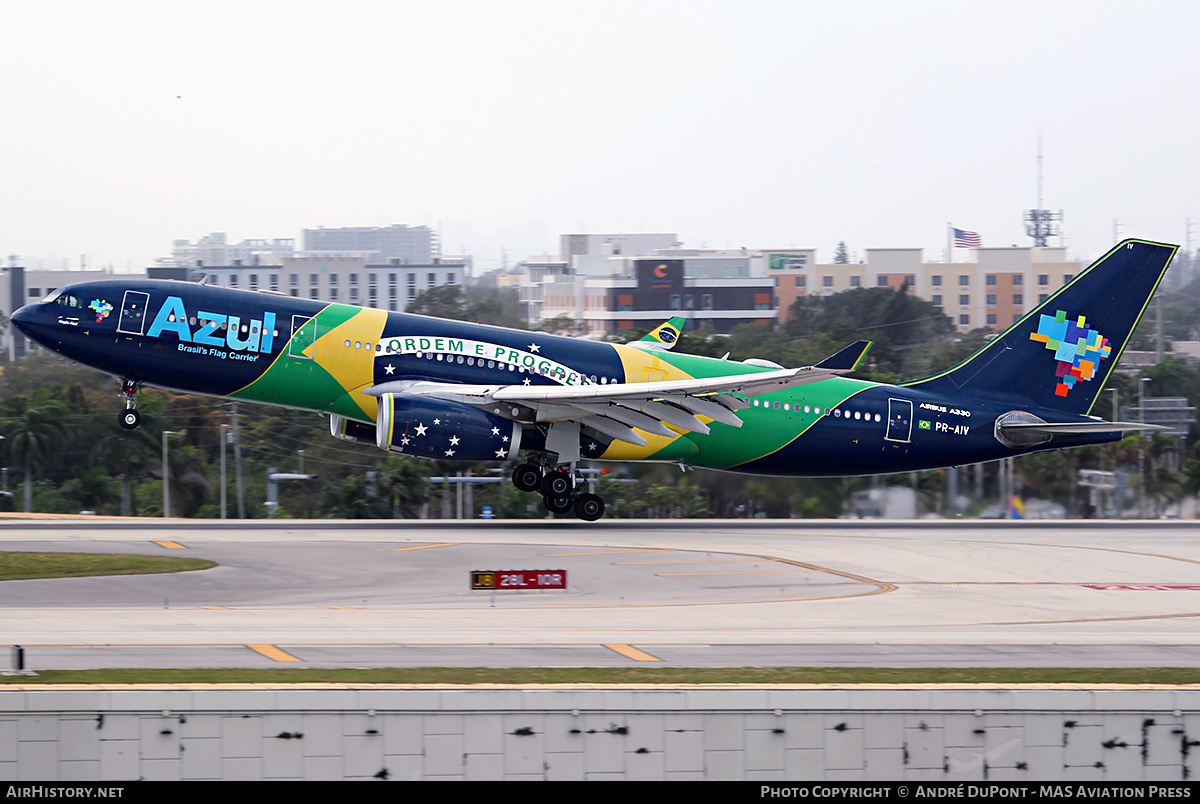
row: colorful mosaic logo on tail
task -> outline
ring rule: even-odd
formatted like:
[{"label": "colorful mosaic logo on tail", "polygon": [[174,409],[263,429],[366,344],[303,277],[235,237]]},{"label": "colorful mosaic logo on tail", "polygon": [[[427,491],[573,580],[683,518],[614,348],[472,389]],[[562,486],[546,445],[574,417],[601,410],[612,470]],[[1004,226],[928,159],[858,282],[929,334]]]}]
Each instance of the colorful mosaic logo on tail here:
[{"label": "colorful mosaic logo on tail", "polygon": [[1097,331],[1086,325],[1084,316],[1080,315],[1076,321],[1068,320],[1066,312],[1059,310],[1055,316],[1041,315],[1037,331],[1030,334],[1030,339],[1045,344],[1046,348],[1053,352],[1057,361],[1056,375],[1061,379],[1055,389],[1055,395],[1065,397],[1078,380],[1090,381],[1094,378],[1101,360],[1109,358],[1112,350],[1111,342]]}]

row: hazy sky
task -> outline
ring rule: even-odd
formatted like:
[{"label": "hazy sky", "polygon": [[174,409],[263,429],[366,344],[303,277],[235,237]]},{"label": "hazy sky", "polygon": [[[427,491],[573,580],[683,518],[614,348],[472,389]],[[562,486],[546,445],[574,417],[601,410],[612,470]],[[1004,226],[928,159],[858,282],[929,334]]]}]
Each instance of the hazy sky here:
[{"label": "hazy sky", "polygon": [[170,251],[171,241],[223,230],[232,239],[298,236],[302,227],[418,224],[444,228],[447,254],[469,244],[485,270],[495,267],[501,239],[511,260],[556,247],[563,232],[678,232],[689,246],[815,247],[826,261],[840,239],[856,252],[873,247],[924,247],[928,259],[941,259],[947,222],[981,233],[985,245],[1029,245],[1020,214],[1036,204],[1036,137],[1043,138],[1045,207],[1065,210],[1066,243],[1074,257],[1097,257],[1111,242],[1115,217],[1123,234],[1183,243],[1187,217],[1200,229],[1199,2],[1175,2],[946,2],[751,0],[593,0],[238,2],[60,2],[0,3],[0,254],[139,267]]}]

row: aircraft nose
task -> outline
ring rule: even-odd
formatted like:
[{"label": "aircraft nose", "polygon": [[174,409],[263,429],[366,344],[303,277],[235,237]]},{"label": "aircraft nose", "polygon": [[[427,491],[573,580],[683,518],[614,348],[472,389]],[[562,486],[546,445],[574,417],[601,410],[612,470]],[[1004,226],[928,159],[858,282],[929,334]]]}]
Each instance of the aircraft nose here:
[{"label": "aircraft nose", "polygon": [[25,305],[17,310],[12,314],[10,319],[17,329],[29,336],[29,330],[36,318],[35,311],[36,305]]}]

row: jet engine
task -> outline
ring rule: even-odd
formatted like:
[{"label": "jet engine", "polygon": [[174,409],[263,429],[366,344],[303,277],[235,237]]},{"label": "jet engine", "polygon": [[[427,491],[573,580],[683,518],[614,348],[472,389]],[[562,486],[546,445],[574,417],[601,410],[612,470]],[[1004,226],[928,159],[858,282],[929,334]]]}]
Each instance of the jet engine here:
[{"label": "jet engine", "polygon": [[503,418],[469,405],[445,400],[399,394],[384,394],[380,396],[376,427],[376,444],[384,450],[431,459],[475,461],[512,459],[519,453],[523,425],[518,422]]},{"label": "jet engine", "polygon": [[330,427],[331,435],[340,440],[361,444],[375,444],[377,440],[375,425],[363,423],[334,414],[330,418]]}]

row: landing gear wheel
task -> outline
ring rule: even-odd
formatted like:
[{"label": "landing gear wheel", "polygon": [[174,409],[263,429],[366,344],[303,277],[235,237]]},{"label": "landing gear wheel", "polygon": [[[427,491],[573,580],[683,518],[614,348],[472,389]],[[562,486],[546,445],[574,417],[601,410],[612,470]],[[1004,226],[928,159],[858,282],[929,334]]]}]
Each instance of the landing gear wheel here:
[{"label": "landing gear wheel", "polygon": [[542,494],[548,498],[556,498],[565,496],[569,496],[573,486],[572,479],[569,473],[564,471],[556,471],[547,474],[541,481],[540,489]]},{"label": "landing gear wheel", "polygon": [[533,492],[539,489],[542,479],[541,471],[536,467],[530,464],[517,465],[512,474],[512,482],[517,489],[524,492]]},{"label": "landing gear wheel", "polygon": [[574,509],[576,516],[585,521],[595,521],[599,519],[603,516],[605,509],[605,505],[603,500],[600,496],[592,494],[582,494],[576,500],[574,504]]},{"label": "landing gear wheel", "polygon": [[574,504],[574,499],[569,495],[561,496],[547,496],[543,498],[544,505],[546,509],[553,513],[560,514],[570,512]]},{"label": "landing gear wheel", "polygon": [[122,428],[129,430],[135,430],[140,424],[140,415],[137,410],[132,408],[121,411],[119,415],[119,421]]}]

